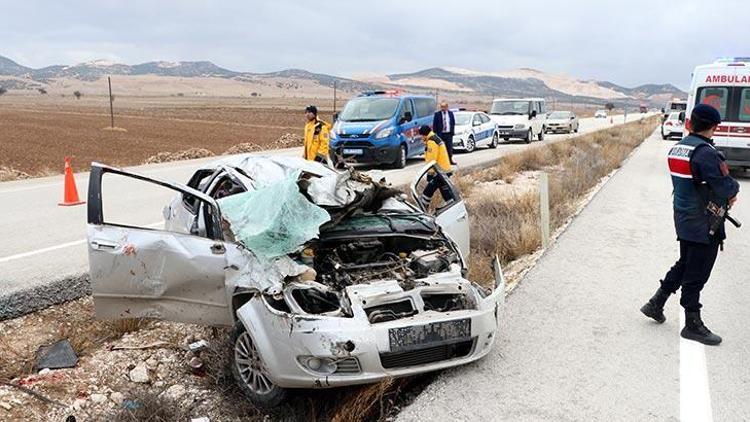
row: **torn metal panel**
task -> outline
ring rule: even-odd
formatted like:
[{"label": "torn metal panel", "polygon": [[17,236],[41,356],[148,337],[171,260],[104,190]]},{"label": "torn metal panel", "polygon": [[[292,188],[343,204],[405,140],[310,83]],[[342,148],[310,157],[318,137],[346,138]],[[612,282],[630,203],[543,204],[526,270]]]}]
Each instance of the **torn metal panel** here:
[{"label": "torn metal panel", "polygon": [[315,203],[321,206],[342,207],[350,204],[356,200],[358,194],[361,195],[367,190],[373,187],[372,182],[366,179],[359,178],[359,180],[352,177],[353,170],[349,169],[341,173],[313,179],[310,183],[307,189],[307,193]]},{"label": "torn metal panel", "polygon": [[103,318],[126,318],[149,317],[212,325],[231,324],[231,314],[228,308],[224,276],[225,255],[213,253],[211,248],[221,242],[195,236],[152,230],[107,226],[89,226],[89,257],[91,273],[92,289],[97,316]]},{"label": "torn metal panel", "polygon": [[238,288],[247,288],[265,292],[269,288],[281,286],[286,278],[298,276],[310,270],[308,266],[299,263],[284,255],[269,259],[259,258],[250,251],[241,247],[232,247],[227,250],[226,284],[233,289]]}]

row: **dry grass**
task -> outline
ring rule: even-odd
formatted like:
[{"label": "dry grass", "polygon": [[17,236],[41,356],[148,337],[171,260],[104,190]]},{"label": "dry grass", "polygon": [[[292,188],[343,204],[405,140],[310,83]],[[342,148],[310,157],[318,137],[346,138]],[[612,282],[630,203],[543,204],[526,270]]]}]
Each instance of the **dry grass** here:
[{"label": "dry grass", "polygon": [[656,124],[656,118],[651,118],[644,122],[639,121],[542,147],[528,149],[521,152],[502,157],[495,166],[457,177],[457,182],[466,200],[471,222],[471,237],[470,278],[479,281],[492,281],[491,257],[497,254],[503,265],[535,251],[542,245],[539,224],[540,214],[539,210],[538,189],[499,198],[477,189],[481,183],[502,180],[509,184],[522,171],[547,171],[550,176],[550,209],[552,230],[559,229],[575,211],[580,200],[608,174],[619,167],[628,154],[650,134]]}]

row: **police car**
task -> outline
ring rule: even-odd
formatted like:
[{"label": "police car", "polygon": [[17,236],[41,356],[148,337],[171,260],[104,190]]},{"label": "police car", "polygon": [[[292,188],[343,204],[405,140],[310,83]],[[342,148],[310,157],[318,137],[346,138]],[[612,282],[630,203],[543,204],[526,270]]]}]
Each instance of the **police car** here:
[{"label": "police car", "polygon": [[[750,168],[750,57],[737,57],[717,60],[713,63],[697,66],[694,71],[687,104],[686,116],[690,116],[693,108],[698,104],[707,104],[713,106],[720,112],[722,121],[713,137],[716,148],[724,153],[729,167],[742,168]],[[689,118],[686,123],[686,127],[690,128]]]},{"label": "police car", "polygon": [[474,151],[479,146],[487,146],[494,149],[499,143],[499,134],[496,123],[485,113],[476,111],[469,111],[461,110],[454,113],[455,119],[455,132],[453,140],[453,147],[470,152]]}]

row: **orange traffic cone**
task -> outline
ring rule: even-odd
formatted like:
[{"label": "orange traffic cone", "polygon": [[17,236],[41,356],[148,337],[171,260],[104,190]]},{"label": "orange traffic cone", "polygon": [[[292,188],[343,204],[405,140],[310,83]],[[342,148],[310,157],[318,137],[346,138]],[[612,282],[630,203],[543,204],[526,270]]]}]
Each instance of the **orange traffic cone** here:
[{"label": "orange traffic cone", "polygon": [[80,201],[76,186],[76,184],[72,169],[71,162],[71,157],[65,157],[64,191],[64,201],[57,205],[64,206],[71,206],[75,205],[84,204],[86,201]]}]

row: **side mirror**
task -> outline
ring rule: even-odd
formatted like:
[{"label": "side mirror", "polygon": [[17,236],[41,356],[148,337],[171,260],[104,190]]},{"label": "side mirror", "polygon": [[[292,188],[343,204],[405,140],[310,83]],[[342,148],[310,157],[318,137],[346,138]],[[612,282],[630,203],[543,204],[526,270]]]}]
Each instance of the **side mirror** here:
[{"label": "side mirror", "polygon": [[684,112],[680,112],[679,117],[679,121],[684,123],[686,118],[685,112],[683,111]]},{"label": "side mirror", "polygon": [[337,112],[333,114],[333,122],[336,122],[339,118],[339,113]]},{"label": "side mirror", "polygon": [[400,124],[411,121],[413,117],[411,112],[407,111],[405,111],[400,120]]},{"label": "side mirror", "polygon": [[481,122],[475,121],[473,121],[472,125],[475,126],[480,126],[481,124]]},{"label": "side mirror", "polygon": [[531,119],[537,116],[537,112],[536,110],[532,110],[529,114],[529,119]]}]

